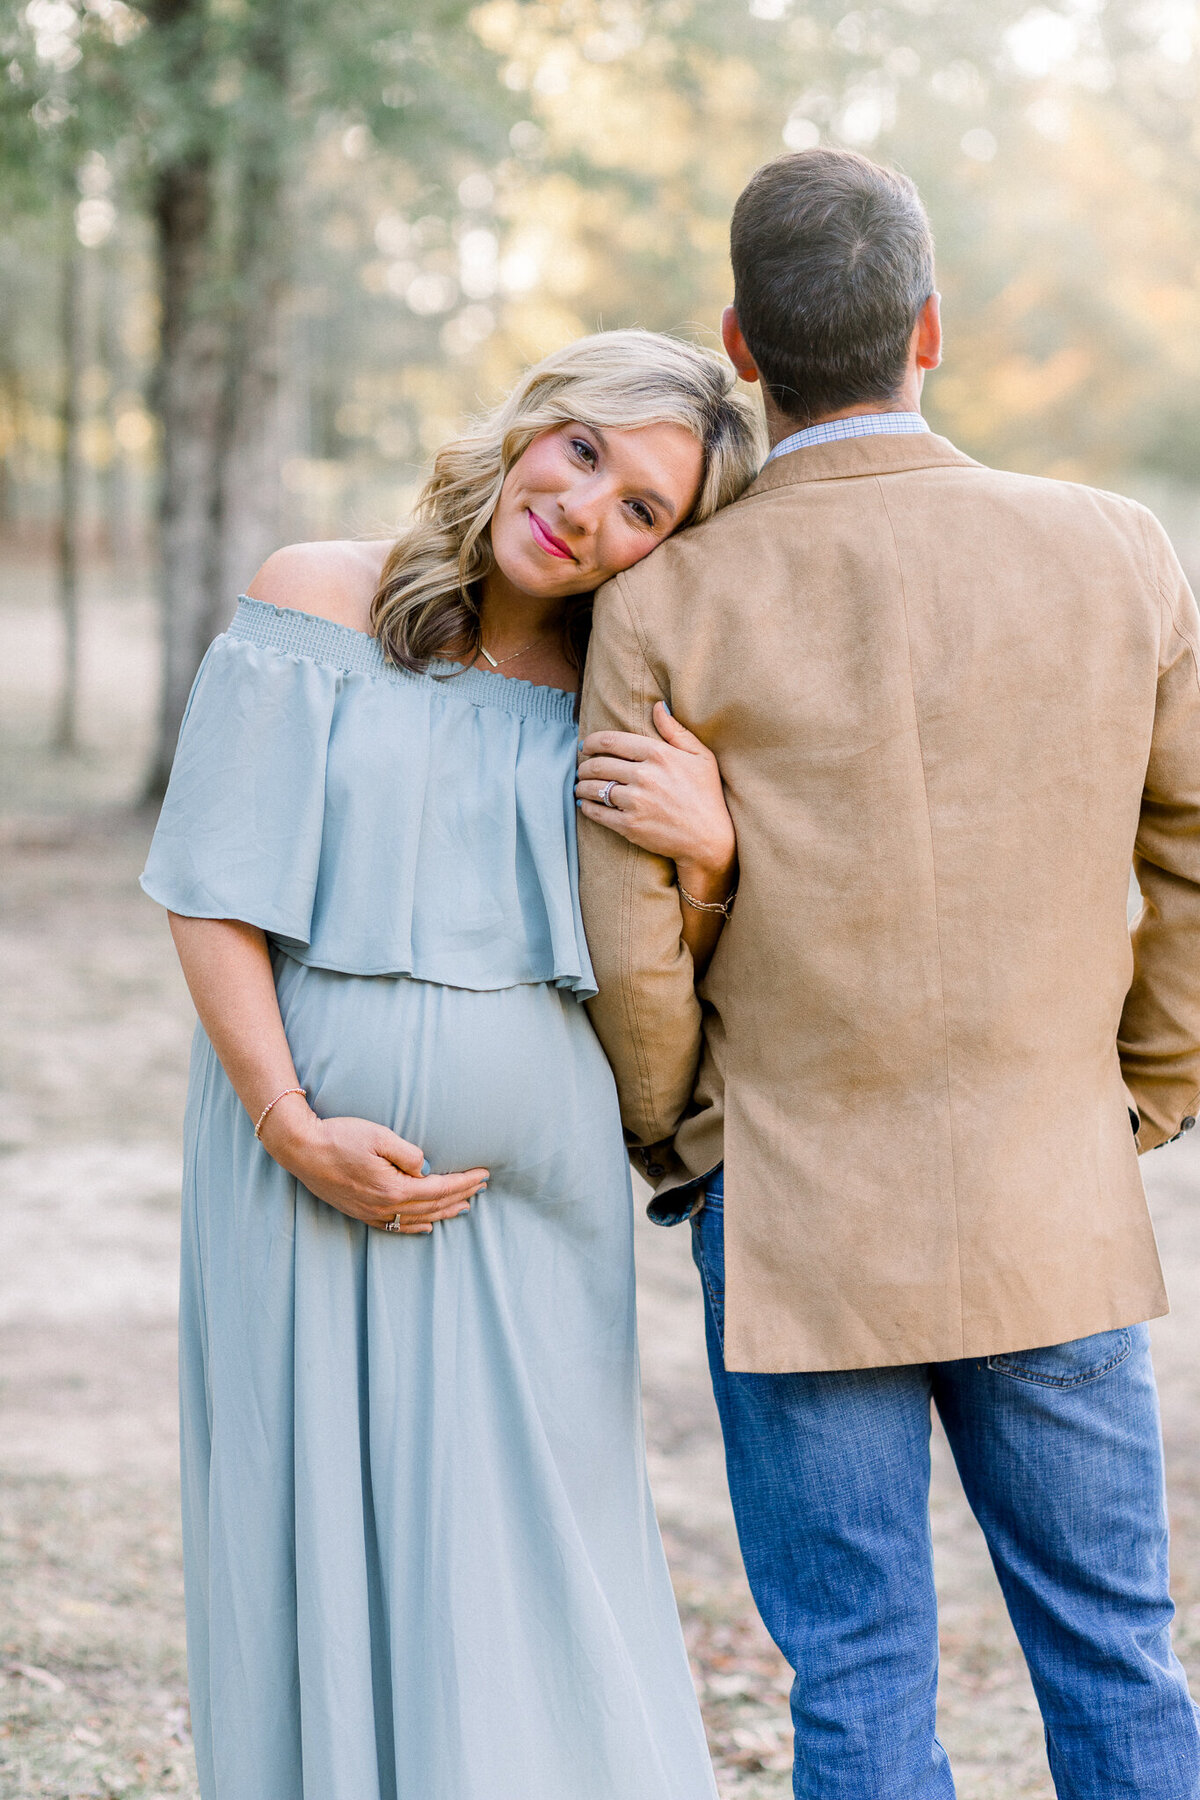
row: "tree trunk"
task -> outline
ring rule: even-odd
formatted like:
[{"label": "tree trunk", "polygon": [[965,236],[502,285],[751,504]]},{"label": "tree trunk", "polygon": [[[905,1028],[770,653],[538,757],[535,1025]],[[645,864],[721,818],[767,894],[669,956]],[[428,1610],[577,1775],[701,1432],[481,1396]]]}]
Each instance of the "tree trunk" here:
[{"label": "tree trunk", "polygon": [[68,197],[62,269],[60,324],[62,387],[60,407],[58,594],[63,636],[63,652],[59,704],[54,743],[58,750],[72,752],[79,748],[79,603],[78,580],[81,483],[80,394],[83,359],[83,317],[82,294],[83,252],[75,230],[73,208]]},{"label": "tree trunk", "polygon": [[0,538],[14,531],[18,521],[18,497],[17,445],[21,422],[22,402],[20,377],[9,347],[5,345],[0,352]]},{"label": "tree trunk", "polygon": [[282,513],[281,467],[283,458],[284,302],[287,284],[287,265],[280,239],[281,189],[264,194],[265,182],[257,178],[244,184],[254,196],[241,202],[265,239],[268,233],[275,241],[256,245],[250,258],[239,266],[245,292],[232,325],[218,445],[216,543],[219,605],[228,605],[245,587],[266,556],[279,545]]},{"label": "tree trunk", "polygon": [[201,149],[159,172],[154,194],[161,314],[159,359],[155,383],[155,402],[161,429],[161,464],[159,518],[163,636],[162,686],[157,740],[146,797],[160,797],[165,790],[187,697],[197,668],[216,627],[213,604],[214,520],[217,510],[215,471],[225,363],[221,317],[214,303],[214,171],[211,153]]},{"label": "tree trunk", "polygon": [[[165,789],[190,685],[207,645],[227,619],[232,599],[278,540],[282,315],[289,266],[282,222],[290,130],[287,105],[290,40],[295,27],[293,0],[257,0],[247,12],[242,62],[247,122],[238,145],[235,222],[231,269],[220,268],[215,214],[219,172],[211,137],[199,132],[192,153],[160,171],[155,192],[162,332],[155,401],[162,432],[162,483],[159,509],[164,626],[163,685],[157,743],[147,797],[159,797]],[[152,22],[196,47],[202,0],[158,0],[148,8]]]},{"label": "tree trunk", "polygon": [[105,549],[119,575],[123,576],[134,567],[140,542],[134,484],[129,460],[117,438],[118,409],[131,384],[131,374],[121,326],[125,294],[119,247],[109,244],[101,253],[99,309],[99,356],[108,377],[106,418],[109,430],[111,457],[102,474],[101,485]]},{"label": "tree trunk", "polygon": [[281,523],[282,404],[285,363],[285,304],[291,260],[284,220],[290,158],[288,100],[293,0],[257,0],[246,46],[245,79],[256,100],[241,151],[236,208],[231,316],[217,455],[217,605],[226,605],[244,588],[267,554],[278,546]]}]

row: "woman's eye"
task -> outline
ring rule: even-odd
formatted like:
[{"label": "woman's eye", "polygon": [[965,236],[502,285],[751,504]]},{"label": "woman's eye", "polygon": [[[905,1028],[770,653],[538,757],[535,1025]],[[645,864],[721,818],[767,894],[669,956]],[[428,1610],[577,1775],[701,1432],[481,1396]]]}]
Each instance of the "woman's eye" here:
[{"label": "woman's eye", "polygon": [[596,454],[592,446],[585,440],[573,439],[570,446],[588,466],[594,466],[596,461]]},{"label": "woman's eye", "polygon": [[656,522],[653,513],[645,503],[638,501],[633,501],[630,506],[640,524],[652,529]]}]

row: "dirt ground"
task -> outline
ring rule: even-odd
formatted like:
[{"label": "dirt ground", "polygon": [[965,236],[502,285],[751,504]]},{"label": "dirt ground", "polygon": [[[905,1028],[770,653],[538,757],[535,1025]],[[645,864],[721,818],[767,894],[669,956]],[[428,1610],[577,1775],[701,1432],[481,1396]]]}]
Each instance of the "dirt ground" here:
[{"label": "dirt ground", "polygon": [[[135,887],[152,820],[129,809],[153,705],[153,631],[146,603],[98,585],[89,596],[84,756],[58,759],[44,749],[54,640],[39,570],[0,568],[0,1421],[0,1795],[5,1800],[195,1795],[187,1727],[176,1479],[174,1320],[179,1132],[191,1013],[160,913]],[[785,1668],[757,1622],[740,1569],[704,1362],[700,1303],[684,1232],[661,1232],[641,1221],[638,1236],[642,1347],[652,1476],[720,1780],[726,1800],[784,1800],[790,1792]],[[963,1800],[1051,1795],[1032,1692],[979,1537],[940,1439],[935,1439],[934,1530],[942,1613],[942,1728]],[[1200,1145],[1186,1139],[1148,1159],[1145,1168],[1176,1312],[1154,1327],[1171,1485],[1180,1654],[1200,1678],[1200,1283]]]}]

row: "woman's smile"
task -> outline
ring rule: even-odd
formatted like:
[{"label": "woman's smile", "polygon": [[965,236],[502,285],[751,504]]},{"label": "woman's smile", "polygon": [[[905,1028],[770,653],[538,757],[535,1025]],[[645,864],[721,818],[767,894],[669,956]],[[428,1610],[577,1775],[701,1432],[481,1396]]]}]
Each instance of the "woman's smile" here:
[{"label": "woman's smile", "polygon": [[545,523],[530,507],[527,512],[532,537],[540,549],[555,557],[573,561],[577,560],[565,542],[553,534]]}]

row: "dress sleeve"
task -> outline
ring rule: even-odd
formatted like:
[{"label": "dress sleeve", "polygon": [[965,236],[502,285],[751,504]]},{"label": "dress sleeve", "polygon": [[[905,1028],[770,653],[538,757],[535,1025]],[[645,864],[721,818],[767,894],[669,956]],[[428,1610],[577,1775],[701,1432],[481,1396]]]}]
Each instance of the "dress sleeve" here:
[{"label": "dress sleeve", "polygon": [[228,634],[213,642],[197,675],[187,707],[169,785],[140,884],[148,895],[172,911],[190,917],[239,920],[304,946],[309,942],[321,851],[327,751],[340,679],[338,670],[311,660],[274,654]]}]

